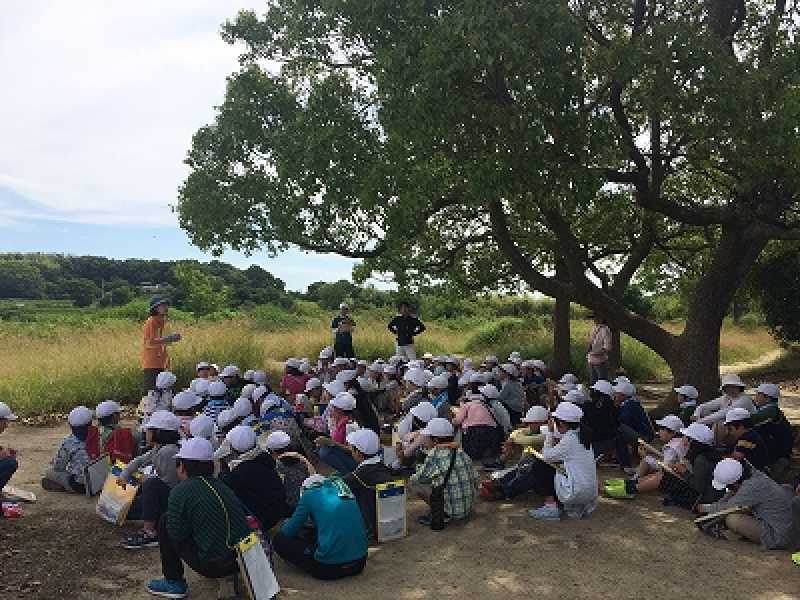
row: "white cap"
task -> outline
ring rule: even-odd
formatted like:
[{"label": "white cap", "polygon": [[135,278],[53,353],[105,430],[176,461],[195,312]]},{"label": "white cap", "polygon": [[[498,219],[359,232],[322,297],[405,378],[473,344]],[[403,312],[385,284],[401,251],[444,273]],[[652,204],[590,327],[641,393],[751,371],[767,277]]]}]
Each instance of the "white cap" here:
[{"label": "white cap", "polygon": [[266,372],[261,370],[257,370],[253,372],[252,381],[256,384],[261,385],[265,385],[267,381],[267,377]]},{"label": "white cap", "polygon": [[286,367],[297,369],[301,369],[300,368],[303,362],[298,359],[293,357],[287,359],[285,363]]},{"label": "white cap", "polygon": [[722,375],[720,390],[721,389],[728,385],[733,386],[739,387],[743,389],[746,387],[738,374],[732,373]]},{"label": "white cap", "polygon": [[207,369],[210,369],[211,366],[210,363],[203,361],[197,363],[196,367],[196,371]]},{"label": "white cap", "polygon": [[252,377],[254,373],[254,369],[249,369],[244,372],[243,378],[246,380],[251,381],[252,381]]},{"label": "white cap", "polygon": [[338,357],[333,361],[333,365],[337,367],[340,366],[348,366],[350,363],[348,359],[343,357]]},{"label": "white cap", "polygon": [[537,359],[533,359],[535,360],[532,360],[533,367],[538,369],[541,370],[545,370],[546,368],[546,364],[544,361]]},{"label": "white cap", "polygon": [[357,378],[357,374],[356,370],[349,369],[347,370],[343,370],[338,373],[337,374],[335,379],[344,383],[352,381]]},{"label": "white cap", "polygon": [[437,415],[437,410],[431,402],[423,401],[411,408],[410,413],[414,417],[425,423],[427,423]]},{"label": "white cap", "polygon": [[624,397],[629,398],[635,396],[636,392],[635,386],[631,383],[627,381],[623,381],[614,386],[613,391],[616,393],[622,394]]},{"label": "white cap", "polygon": [[17,420],[18,417],[12,412],[10,408],[6,403],[0,402],[0,420],[13,421]]},{"label": "white cap", "polygon": [[219,429],[223,429],[229,426],[236,418],[232,408],[221,410],[217,417],[217,426]]},{"label": "white cap", "polygon": [[302,482],[301,487],[303,490],[322,484],[326,481],[326,477],[319,474],[315,474],[308,477]]},{"label": "white cap", "polygon": [[768,397],[776,399],[780,399],[780,390],[779,386],[773,383],[761,383],[757,389],[757,393],[761,393]]},{"label": "white cap", "polygon": [[531,369],[535,367],[534,362],[533,360],[527,359],[529,360],[524,360],[520,363],[520,367],[523,368],[531,368]]},{"label": "white cap", "polygon": [[508,374],[513,377],[517,377],[519,373],[518,369],[515,365],[510,363],[508,363],[501,365],[500,369],[504,371]]},{"label": "white cap", "polygon": [[563,394],[565,394],[570,391],[578,388],[577,384],[569,383],[562,383],[564,384],[559,383],[558,385],[557,383],[557,389]]},{"label": "white cap", "polygon": [[492,384],[487,384],[478,388],[479,393],[488,399],[494,399],[498,398],[500,393],[496,387]]},{"label": "white cap", "polygon": [[259,401],[264,396],[269,393],[269,389],[265,386],[259,386],[251,393],[251,400],[255,402]]},{"label": "white cap", "polygon": [[304,358],[301,362],[300,367],[299,369],[302,374],[307,374],[310,372],[311,368],[311,364],[309,360],[305,359]]},{"label": "white cap", "polygon": [[474,368],[474,361],[470,358],[464,358],[463,363],[463,367],[465,370]]},{"label": "white cap", "polygon": [[615,378],[613,382],[616,386],[617,385],[623,382],[630,382],[629,378],[623,375],[620,375]]},{"label": "white cap", "polygon": [[172,407],[176,410],[187,410],[201,403],[202,399],[193,392],[189,390],[184,390],[175,395],[175,396],[172,400]]},{"label": "white cap", "polygon": [[258,386],[252,383],[250,384],[246,384],[242,389],[240,397],[251,399],[252,398],[252,394]]},{"label": "white cap", "polygon": [[680,433],[686,437],[707,445],[713,445],[714,441],[714,432],[707,426],[700,423],[691,423],[688,427],[680,429]]},{"label": "white cap", "polygon": [[750,418],[751,416],[750,412],[744,408],[732,408],[727,411],[724,423],[726,425],[736,422],[745,420]]},{"label": "white cap", "polygon": [[260,411],[262,418],[271,409],[275,407],[280,407],[283,403],[283,399],[279,396],[273,392],[267,395],[264,399],[260,407]]},{"label": "white cap", "polygon": [[565,401],[558,404],[558,405],[553,413],[553,417],[562,421],[572,423],[579,423],[583,417],[583,410],[574,403]]},{"label": "white cap", "polygon": [[143,429],[157,429],[171,431],[178,431],[180,428],[180,421],[172,412],[164,410],[160,410],[153,413],[147,421],[140,427]]},{"label": "white cap", "polygon": [[199,378],[192,381],[190,388],[194,393],[200,396],[208,396],[210,383],[207,379]]},{"label": "white cap", "polygon": [[675,392],[680,395],[695,400],[699,397],[699,393],[697,389],[693,386],[689,385],[682,385],[682,386],[674,388]]},{"label": "white cap", "polygon": [[209,440],[202,437],[194,437],[184,441],[181,445],[179,451],[175,456],[175,458],[198,461],[209,462],[213,460],[213,448]]},{"label": "white cap", "polygon": [[241,453],[249,451],[255,447],[257,439],[256,434],[252,427],[241,425],[239,425],[230,430],[226,435],[225,439],[226,439],[234,450]]},{"label": "white cap", "polygon": [[423,359],[428,360],[432,359],[434,358],[433,354],[429,352],[425,352],[422,357]]},{"label": "white cap", "polygon": [[353,395],[348,392],[341,392],[332,399],[330,403],[333,406],[342,410],[349,411],[355,409],[357,403],[356,399]]},{"label": "white cap", "polygon": [[345,391],[344,384],[342,381],[335,380],[323,385],[323,388],[333,397]]},{"label": "white cap", "polygon": [[437,417],[430,420],[424,429],[420,430],[420,434],[438,438],[445,437],[450,437],[454,435],[454,429],[452,423],[446,419]]},{"label": "white cap", "polygon": [[512,351],[509,356],[508,360],[510,361],[513,359],[521,358],[521,353],[518,351]]},{"label": "white cap", "polygon": [[661,419],[656,420],[655,423],[657,426],[665,428],[677,433],[683,429],[684,425],[683,421],[679,417],[675,415],[667,415]]},{"label": "white cap", "polygon": [[[98,404],[95,410],[95,414],[98,419],[102,419],[112,415],[113,414],[122,412],[121,406],[115,401],[108,400],[102,402]],[[0,415],[0,420],[2,417]]]},{"label": "white cap", "polygon": [[212,419],[206,415],[201,414],[191,420],[189,428],[191,437],[196,437],[209,439],[213,436],[214,430],[214,423]]},{"label": "white cap", "polygon": [[487,372],[483,372],[475,371],[470,375],[469,382],[470,384],[477,383],[486,384],[490,378],[490,374]]},{"label": "white cap", "polygon": [[487,363],[496,364],[498,363],[498,359],[495,355],[490,355],[485,358],[485,362]]},{"label": "white cap", "polygon": [[369,366],[369,365],[368,361],[364,359],[360,359],[355,363],[359,366],[365,367],[365,368]]},{"label": "white cap", "polygon": [[78,406],[71,410],[68,416],[68,424],[75,427],[85,426],[91,423],[93,415],[91,410],[84,406]]},{"label": "white cap", "polygon": [[591,389],[595,390],[607,396],[613,396],[614,391],[611,383],[602,379],[595,382],[591,387]]},{"label": "white cap", "polygon": [[221,377],[232,377],[239,376],[240,372],[239,368],[235,365],[229,365],[224,368],[220,374]]},{"label": "white cap", "polygon": [[227,392],[227,387],[221,380],[217,380],[212,382],[209,386],[209,396],[214,397],[220,397],[224,396]]},{"label": "white cap", "polygon": [[349,305],[348,304],[343,302],[339,306],[340,309],[349,309]]},{"label": "white cap", "polygon": [[271,450],[276,450],[286,448],[291,445],[291,437],[285,432],[281,430],[270,432],[266,439],[266,447]]},{"label": "white cap", "polygon": [[549,411],[545,407],[536,405],[530,408],[525,415],[521,420],[522,422],[527,423],[531,423],[535,422],[542,423],[547,422],[549,418]]},{"label": "white cap", "polygon": [[587,399],[583,392],[577,388],[567,392],[567,393],[564,397],[564,401],[579,405],[586,403]]},{"label": "white cap", "polygon": [[428,389],[434,389],[443,390],[447,388],[449,384],[449,380],[446,375],[442,374],[431,378],[427,385]]},{"label": "white cap", "polygon": [[375,373],[382,373],[384,368],[383,363],[382,363],[375,361],[368,367],[370,371],[372,371]]},{"label": "white cap", "polygon": [[176,382],[177,378],[172,372],[166,371],[162,371],[157,375],[156,380],[156,388],[161,389],[168,389],[172,387]]},{"label": "white cap", "polygon": [[570,384],[577,385],[579,382],[578,377],[571,373],[565,373],[560,379],[557,383],[564,384]]},{"label": "white cap", "polygon": [[426,386],[430,378],[426,372],[422,369],[409,369],[404,376],[404,380],[408,381],[417,387],[422,388]]},{"label": "white cap", "polygon": [[246,418],[252,414],[252,405],[251,401],[247,398],[240,397],[233,403],[232,409],[236,418]]},{"label": "white cap", "polygon": [[394,365],[390,364],[384,364],[383,367],[383,373],[385,374],[392,375],[396,374],[397,370],[397,369]]},{"label": "white cap", "polygon": [[454,356],[448,356],[445,360],[445,364],[449,364],[457,366],[459,366],[460,363],[458,358]]},{"label": "white cap", "polygon": [[335,350],[331,347],[329,346],[324,348],[320,351],[318,358],[322,360],[326,360],[330,359],[333,355]]},{"label": "white cap", "polygon": [[373,456],[379,453],[381,448],[380,437],[372,430],[367,428],[363,428],[350,433],[346,437],[346,442],[357,449],[363,454],[367,456]]},{"label": "white cap", "polygon": [[311,391],[322,386],[321,379],[314,377],[309,379],[306,383],[304,390],[306,393]]},{"label": "white cap", "polygon": [[741,463],[737,460],[729,458],[725,458],[718,462],[713,473],[712,486],[717,490],[723,491],[730,485],[740,480],[743,473],[743,468]]}]

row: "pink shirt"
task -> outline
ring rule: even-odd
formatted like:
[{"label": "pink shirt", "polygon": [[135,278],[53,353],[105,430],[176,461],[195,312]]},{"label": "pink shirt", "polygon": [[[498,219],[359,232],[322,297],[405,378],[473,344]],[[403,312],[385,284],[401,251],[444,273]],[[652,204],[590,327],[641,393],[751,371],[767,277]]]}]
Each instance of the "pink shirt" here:
[{"label": "pink shirt", "polygon": [[462,405],[453,420],[453,425],[461,425],[462,430],[466,431],[471,427],[488,425],[494,427],[497,425],[484,403],[480,401],[471,401]]},{"label": "pink shirt", "polygon": [[612,337],[610,329],[605,325],[601,324],[595,326],[590,334],[589,343],[589,351],[587,354],[587,360],[590,365],[594,365],[601,364],[608,361],[608,353],[612,347]]},{"label": "pink shirt", "polygon": [[346,433],[347,425],[350,421],[350,417],[344,417],[337,422],[331,434],[331,439],[335,442],[342,444],[346,444]]},{"label": "pink shirt", "polygon": [[296,376],[285,374],[281,381],[281,387],[286,390],[290,394],[296,395],[297,394],[301,394],[305,392],[305,385],[307,381],[307,377],[303,376]]}]

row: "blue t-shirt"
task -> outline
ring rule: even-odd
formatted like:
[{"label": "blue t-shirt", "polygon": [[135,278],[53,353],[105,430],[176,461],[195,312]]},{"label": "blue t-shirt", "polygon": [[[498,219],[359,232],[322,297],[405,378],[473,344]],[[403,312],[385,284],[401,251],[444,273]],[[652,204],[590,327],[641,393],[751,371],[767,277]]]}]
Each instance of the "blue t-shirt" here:
[{"label": "blue t-shirt", "polygon": [[650,442],[653,438],[653,429],[648,416],[637,399],[632,397],[625,400],[619,408],[618,419],[620,423],[627,425],[636,431],[644,440]]}]

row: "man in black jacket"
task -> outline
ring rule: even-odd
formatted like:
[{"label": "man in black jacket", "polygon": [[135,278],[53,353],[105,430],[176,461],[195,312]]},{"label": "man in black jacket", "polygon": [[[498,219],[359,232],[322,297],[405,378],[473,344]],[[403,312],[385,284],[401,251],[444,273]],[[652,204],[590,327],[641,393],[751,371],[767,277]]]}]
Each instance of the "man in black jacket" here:
[{"label": "man in black jacket", "polygon": [[411,313],[409,302],[403,301],[398,305],[399,314],[393,318],[388,325],[388,329],[396,335],[396,354],[409,360],[415,360],[416,356],[413,337],[425,331],[426,327],[416,316]]},{"label": "man in black jacket", "polygon": [[287,513],[285,488],[276,470],[276,464],[271,455],[261,450],[256,443],[256,434],[250,426],[239,426],[233,428],[225,437],[232,451],[227,460],[230,471],[220,475],[220,479],[233,490],[247,512],[251,513],[259,520],[262,530],[266,533],[280,521]]},{"label": "man in black jacket", "polygon": [[358,465],[355,470],[343,478],[355,496],[365,523],[369,538],[374,540],[377,534],[376,495],[375,485],[395,479],[390,471],[383,462],[380,454],[381,446],[379,437],[375,432],[369,429],[364,428],[348,434],[346,440],[350,446],[352,454]]}]

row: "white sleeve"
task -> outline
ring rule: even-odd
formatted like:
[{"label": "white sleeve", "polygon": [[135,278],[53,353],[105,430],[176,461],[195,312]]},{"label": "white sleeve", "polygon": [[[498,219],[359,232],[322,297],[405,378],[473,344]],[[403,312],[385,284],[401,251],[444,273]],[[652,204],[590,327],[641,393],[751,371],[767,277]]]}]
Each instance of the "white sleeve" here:
[{"label": "white sleeve", "polygon": [[566,459],[570,452],[571,446],[575,436],[567,435],[562,438],[554,447],[548,447],[546,439],[545,447],[543,451],[544,458],[549,462],[562,462]]}]

